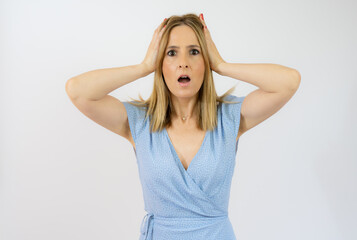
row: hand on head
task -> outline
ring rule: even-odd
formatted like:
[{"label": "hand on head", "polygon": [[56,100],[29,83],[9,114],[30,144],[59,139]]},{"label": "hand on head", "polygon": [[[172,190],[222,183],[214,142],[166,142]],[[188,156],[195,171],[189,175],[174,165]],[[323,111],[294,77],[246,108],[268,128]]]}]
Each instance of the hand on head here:
[{"label": "hand on head", "polygon": [[157,27],[153,35],[153,37],[148,49],[145,57],[141,64],[145,65],[146,69],[151,73],[152,72],[156,69],[156,61],[158,53],[159,48],[159,44],[164,30],[166,25],[164,27],[163,25],[166,19],[166,17],[163,22]]},{"label": "hand on head", "polygon": [[204,18],[202,12],[199,16],[200,19],[202,24],[204,25],[203,30],[206,42],[208,49],[209,60],[211,69],[216,72],[219,73],[220,73],[219,69],[219,65],[222,63],[226,63],[220,55],[211,37],[210,33],[204,20]]}]

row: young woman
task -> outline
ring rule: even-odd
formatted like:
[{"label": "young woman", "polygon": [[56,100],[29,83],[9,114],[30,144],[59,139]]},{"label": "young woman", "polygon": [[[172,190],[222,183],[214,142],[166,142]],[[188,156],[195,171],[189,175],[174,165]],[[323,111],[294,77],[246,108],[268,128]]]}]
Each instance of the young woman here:
[{"label": "young woman", "polygon": [[[232,240],[236,238],[228,216],[228,207],[231,181],[233,174],[239,136],[271,116],[284,106],[295,93],[300,83],[300,75],[297,70],[276,64],[250,64],[228,63],[222,59],[213,41],[202,15],[187,14],[182,16],[173,16],[163,21],[155,31],[144,60],[137,65],[115,68],[94,70],[77,76],[69,80],[66,85],[66,91],[74,105],[84,114],[95,122],[125,138],[131,143],[135,151],[147,214],[143,217],[140,239],[168,240],[218,240]],[[153,91],[149,99],[121,102],[108,94],[114,90],[155,71]],[[237,79],[260,87],[246,96],[238,97],[230,94],[234,87],[221,96],[217,96],[212,75],[212,70],[221,75]]]}]

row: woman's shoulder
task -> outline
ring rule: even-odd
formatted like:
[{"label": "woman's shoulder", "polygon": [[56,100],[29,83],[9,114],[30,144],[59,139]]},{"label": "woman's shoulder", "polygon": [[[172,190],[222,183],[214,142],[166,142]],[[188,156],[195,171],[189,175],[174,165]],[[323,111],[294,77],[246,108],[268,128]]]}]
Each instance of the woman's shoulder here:
[{"label": "woman's shoulder", "polygon": [[228,118],[236,122],[239,117],[241,106],[245,96],[238,96],[230,94],[224,97],[223,100],[228,102],[222,102],[220,105],[219,112],[224,118]]},{"label": "woman's shoulder", "polygon": [[223,100],[228,101],[233,101],[239,103],[241,103],[244,97],[245,96],[238,96],[231,94],[226,95],[223,99]]}]

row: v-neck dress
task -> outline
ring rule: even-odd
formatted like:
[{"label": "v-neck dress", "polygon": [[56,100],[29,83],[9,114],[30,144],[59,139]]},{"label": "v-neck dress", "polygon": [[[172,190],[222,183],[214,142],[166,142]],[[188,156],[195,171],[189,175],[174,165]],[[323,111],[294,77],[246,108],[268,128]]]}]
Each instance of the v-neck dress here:
[{"label": "v-neck dress", "polygon": [[236,141],[239,128],[241,106],[245,96],[239,97],[232,95],[226,95],[225,100],[237,102],[232,104],[222,103],[217,104],[217,127],[211,131],[207,131],[199,149],[186,170],[182,164],[166,130],[150,133],[150,118],[145,119],[146,109],[132,105],[127,102],[123,102],[127,112],[130,130],[132,134],[136,149],[133,148],[135,153],[143,195],[146,214],[143,218],[140,228],[140,240],[237,240],[234,231],[228,216],[228,208],[231,184],[239,139]]}]

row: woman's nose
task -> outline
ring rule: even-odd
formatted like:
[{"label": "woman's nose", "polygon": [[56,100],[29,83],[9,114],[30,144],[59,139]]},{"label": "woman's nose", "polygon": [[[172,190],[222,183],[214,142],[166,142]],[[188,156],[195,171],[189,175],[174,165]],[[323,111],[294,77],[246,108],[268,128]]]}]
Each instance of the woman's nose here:
[{"label": "woman's nose", "polygon": [[182,56],[179,60],[179,68],[187,68],[188,66],[188,61],[186,56]]},{"label": "woman's nose", "polygon": [[188,68],[188,65],[186,64],[181,64],[180,63],[179,68]]}]

